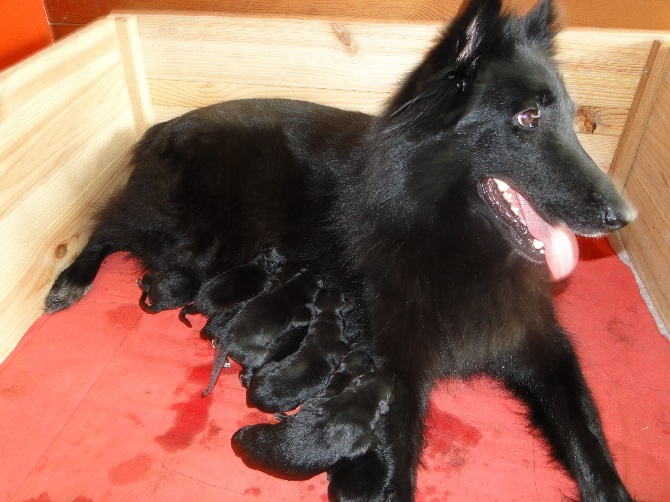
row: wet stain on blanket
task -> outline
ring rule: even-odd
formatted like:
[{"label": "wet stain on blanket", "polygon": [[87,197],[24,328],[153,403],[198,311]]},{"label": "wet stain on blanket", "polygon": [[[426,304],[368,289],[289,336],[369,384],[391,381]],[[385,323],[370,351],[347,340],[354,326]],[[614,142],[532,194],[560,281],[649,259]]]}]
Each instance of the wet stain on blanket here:
[{"label": "wet stain on blanket", "polygon": [[194,390],[188,393],[189,399],[174,404],[169,408],[176,411],[172,427],[164,434],[156,437],[155,441],[168,452],[173,452],[185,449],[193,443],[196,436],[205,430],[209,421],[209,412],[212,402],[212,397],[204,398],[200,395],[207,386],[211,369],[211,365],[203,365],[192,369],[188,375],[188,380]]},{"label": "wet stain on blanket", "polygon": [[429,411],[425,437],[426,441],[426,448],[423,454],[429,459],[439,458],[439,468],[445,474],[452,474],[462,468],[466,463],[470,449],[478,444],[482,438],[482,434],[480,430],[464,422],[457,417],[441,410],[431,404]]},{"label": "wet stain on blanket", "polygon": [[115,485],[124,485],[134,483],[142,480],[146,478],[149,472],[152,463],[150,455],[145,454],[139,454],[124,461],[109,469],[108,474],[111,483]]}]

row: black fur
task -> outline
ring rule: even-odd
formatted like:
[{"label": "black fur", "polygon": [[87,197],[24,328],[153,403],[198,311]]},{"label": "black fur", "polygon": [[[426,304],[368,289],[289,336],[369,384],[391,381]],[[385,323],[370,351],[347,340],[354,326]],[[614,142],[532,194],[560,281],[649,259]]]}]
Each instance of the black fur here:
[{"label": "black fur", "polygon": [[376,449],[371,449],[364,455],[352,461],[343,461],[328,470],[329,485],[328,490],[329,502],[384,502],[384,482],[387,472],[386,462],[381,454]]},{"label": "black fur", "polygon": [[332,289],[323,289],[317,293],[314,303],[314,314],[310,324],[309,331],[297,351],[280,360],[271,362],[254,372],[248,386],[247,403],[265,412],[275,412],[292,410],[302,403],[321,392],[345,355],[351,350],[344,337],[343,330],[343,302],[341,293]]},{"label": "black fur", "polygon": [[333,378],[333,385],[329,385],[322,394],[306,401],[295,415],[285,415],[279,424],[259,424],[245,427],[236,432],[232,441],[235,452],[249,465],[277,475],[295,479],[312,476],[324,471],[343,459],[353,459],[365,454],[374,444],[374,430],[381,415],[387,412],[389,403],[392,399],[392,384],[386,376],[375,371],[372,361],[365,365],[366,355],[360,352],[352,352],[344,358]]},{"label": "black fur", "polygon": [[142,292],[139,302],[140,307],[147,313],[156,313],[168,309],[173,309],[183,306],[192,301],[198,291],[199,283],[194,274],[189,270],[171,270],[167,272],[159,274],[145,274],[141,279],[137,278],[137,283]]},{"label": "black fur", "polygon": [[181,309],[179,317],[189,328],[191,323],[187,320],[186,315],[197,313],[202,314],[208,318],[217,312],[232,308],[240,303],[268,290],[275,285],[278,275],[285,263],[285,259],[276,248],[271,248],[259,254],[249,263],[229,269],[206,282],[199,289],[192,303]]},{"label": "black fur", "polygon": [[261,249],[277,245],[292,262],[335,277],[356,308],[346,329],[373,350],[376,365],[395,373],[394,402],[378,424],[379,448],[386,467],[382,499],[412,501],[429,390],[437,379],[447,376],[493,375],[527,403],[531,422],[547,437],[556,457],[576,481],[583,501],[631,501],[614,467],[595,408],[569,340],[555,318],[548,286],[549,270],[540,252],[496,193],[493,178],[510,184],[544,219],[587,236],[618,229],[633,218],[620,196],[578,143],[572,127],[573,107],[550,55],[555,25],[549,0],[544,0],[524,19],[500,14],[500,0],[473,0],[401,86],[378,118],[295,101],[256,100],[225,103],[194,111],[148,130],[134,156],[135,169],[125,190],[107,207],[82,254],[56,281],[45,302],[48,313],[65,308],[85,294],[106,254],[123,249],[135,254],[153,274],[189,267],[201,283],[229,268],[249,262]]},{"label": "black fur", "polygon": [[256,296],[244,304],[231,316],[229,310],[225,310],[212,316],[203,329],[204,333],[214,341],[216,348],[215,362],[209,385],[203,395],[207,395],[213,389],[221,369],[229,356],[244,367],[243,380],[245,385],[254,370],[261,367],[279,353],[286,353],[288,347],[296,348],[307,333],[308,325],[311,318],[311,311],[307,306],[313,299],[318,287],[316,278],[309,271],[302,271],[274,289]]}]

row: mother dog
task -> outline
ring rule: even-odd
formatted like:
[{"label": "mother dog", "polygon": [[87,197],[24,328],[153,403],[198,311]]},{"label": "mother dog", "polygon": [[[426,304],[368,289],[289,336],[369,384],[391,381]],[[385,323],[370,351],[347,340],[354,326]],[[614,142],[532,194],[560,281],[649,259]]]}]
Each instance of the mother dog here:
[{"label": "mother dog", "polygon": [[583,501],[632,501],[616,471],[595,408],[570,342],[556,320],[548,287],[550,280],[568,276],[578,259],[574,233],[591,236],[620,228],[632,219],[631,212],[579,144],[571,126],[574,109],[551,57],[555,27],[550,0],[543,0],[524,18],[501,14],[500,0],[473,0],[399,89],[378,118],[297,101],[253,100],[224,103],[195,111],[151,128],[138,145],[134,158],[135,169],[125,189],[105,208],[83,253],[57,279],[45,302],[48,313],[65,308],[86,294],[104,257],[117,250],[131,251],[155,277],[182,277],[185,284],[198,284],[227,269],[250,261],[262,249],[275,245],[292,261],[335,278],[357,307],[347,328],[352,343],[367,346],[380,364],[396,375],[393,405],[379,423],[377,453],[383,460],[381,490],[373,496],[383,500],[412,501],[428,397],[435,380],[447,376],[491,375],[527,403],[531,422],[545,435],[557,460],[576,480]]}]

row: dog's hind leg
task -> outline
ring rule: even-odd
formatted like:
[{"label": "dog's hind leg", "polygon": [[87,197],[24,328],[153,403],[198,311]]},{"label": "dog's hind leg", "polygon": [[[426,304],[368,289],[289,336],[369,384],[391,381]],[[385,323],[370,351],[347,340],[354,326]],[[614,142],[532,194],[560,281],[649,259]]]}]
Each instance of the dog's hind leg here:
[{"label": "dog's hind leg", "polygon": [[59,275],[54,283],[45,300],[45,312],[51,314],[63,310],[82,298],[90,288],[103,260],[116,249],[110,242],[98,240],[92,237],[74,262]]},{"label": "dog's hind leg", "polygon": [[545,434],[556,458],[576,480],[582,501],[594,502],[632,502],[632,498],[619,478],[605,440],[597,410],[586,384],[573,349],[566,335],[558,328],[554,328],[549,334],[530,334],[525,344],[507,358],[497,358],[498,361],[506,361],[506,365],[497,364],[493,372],[512,392],[528,404],[531,422]]}]

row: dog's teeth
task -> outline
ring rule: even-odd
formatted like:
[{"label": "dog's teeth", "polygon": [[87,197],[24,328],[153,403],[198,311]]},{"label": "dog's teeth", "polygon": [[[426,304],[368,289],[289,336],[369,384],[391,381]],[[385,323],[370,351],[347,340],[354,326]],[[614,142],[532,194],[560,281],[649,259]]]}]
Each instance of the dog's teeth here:
[{"label": "dog's teeth", "polygon": [[517,217],[519,214],[520,210],[519,208],[515,206],[511,206],[511,210]]},{"label": "dog's teeth", "polygon": [[541,241],[537,239],[534,239],[533,243],[533,247],[536,249],[540,250],[544,247],[544,243]]},{"label": "dog's teeth", "polygon": [[505,201],[509,203],[513,202],[512,201],[512,195],[508,192],[503,192],[502,194]]},{"label": "dog's teeth", "polygon": [[495,179],[494,177],[495,184],[496,182],[497,187],[501,192],[505,192],[509,189],[509,185],[503,181],[498,179]]}]

